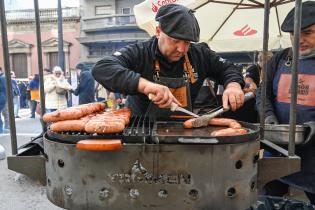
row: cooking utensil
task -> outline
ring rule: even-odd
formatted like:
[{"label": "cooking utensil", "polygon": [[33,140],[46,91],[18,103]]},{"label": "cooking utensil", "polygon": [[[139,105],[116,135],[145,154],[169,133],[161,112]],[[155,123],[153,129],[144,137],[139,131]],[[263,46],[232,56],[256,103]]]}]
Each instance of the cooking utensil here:
[{"label": "cooking utensil", "polygon": [[[194,113],[183,108],[176,104],[177,103],[172,102],[170,106],[170,110],[173,112],[178,111],[185,113],[194,117],[198,117],[196,118],[200,117],[200,116]],[[151,101],[152,99],[153,98],[156,96],[154,94],[150,93],[148,96]]]},{"label": "cooking utensil", "polygon": [[[288,124],[281,124],[277,125],[271,124],[265,124],[264,134],[264,138],[276,144],[284,145],[288,145],[289,143],[289,137],[290,125]],[[298,145],[302,144],[306,144],[311,141],[312,138],[315,134],[315,122],[307,122],[302,125],[296,125],[295,136],[295,144]],[[260,124],[255,124],[258,125]]]},{"label": "cooking utensil", "polygon": [[[224,110],[222,105],[221,108],[211,113],[203,115],[197,118],[192,122],[192,126],[196,128],[199,127],[207,126],[209,121],[210,120],[229,110],[229,109]],[[255,97],[254,93],[253,92],[249,92],[245,94],[244,102],[248,101],[250,99]]]}]

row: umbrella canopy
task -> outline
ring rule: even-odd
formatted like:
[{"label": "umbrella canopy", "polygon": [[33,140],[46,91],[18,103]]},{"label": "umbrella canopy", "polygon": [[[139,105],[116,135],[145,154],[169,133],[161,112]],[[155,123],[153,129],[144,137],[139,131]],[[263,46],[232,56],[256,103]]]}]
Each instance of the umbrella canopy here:
[{"label": "umbrella canopy", "polygon": [[[211,48],[218,52],[236,52],[262,50],[263,46],[264,9],[264,0],[181,0],[146,0],[134,7],[134,12],[138,26],[146,31],[151,35],[155,35],[155,28],[158,24],[154,19],[157,10],[163,5],[173,3],[181,4],[196,11],[195,15],[198,20],[201,29],[200,36],[200,41],[208,43]],[[291,46],[289,34],[281,31],[280,27],[287,14],[295,5],[294,0],[270,0],[269,41],[269,49],[274,49],[285,48]]]}]

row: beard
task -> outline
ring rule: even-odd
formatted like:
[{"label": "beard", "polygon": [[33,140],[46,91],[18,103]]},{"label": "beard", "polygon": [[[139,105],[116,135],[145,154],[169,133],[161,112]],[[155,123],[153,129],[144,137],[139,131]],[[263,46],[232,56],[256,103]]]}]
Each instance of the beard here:
[{"label": "beard", "polygon": [[315,57],[315,48],[310,48],[312,49],[308,49],[306,50],[301,52],[300,50],[300,58],[304,59],[303,58]]}]

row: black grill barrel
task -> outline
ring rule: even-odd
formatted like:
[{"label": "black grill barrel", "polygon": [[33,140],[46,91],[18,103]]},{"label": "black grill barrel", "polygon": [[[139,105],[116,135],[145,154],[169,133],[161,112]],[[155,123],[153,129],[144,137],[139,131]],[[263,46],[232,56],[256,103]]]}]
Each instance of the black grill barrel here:
[{"label": "black grill barrel", "polygon": [[[184,130],[182,121],[154,121],[148,118],[141,116],[131,118],[130,123],[121,134],[91,134],[81,133],[76,135],[53,134],[48,130],[44,140],[45,151],[48,157],[46,172],[48,180],[47,195],[52,202],[61,207],[68,209],[85,209],[81,201],[88,201],[89,206],[93,205],[93,209],[140,209],[144,210],[153,209],[157,210],[172,209],[214,209],[218,210],[237,209],[247,209],[257,201],[257,161],[253,161],[259,149],[258,127],[250,124],[242,123],[249,131],[247,135],[218,139],[216,144],[210,140],[208,128],[188,129]],[[78,151],[75,144],[80,138],[89,139],[122,139],[124,145],[122,150],[97,152],[89,151]],[[60,138],[67,138],[67,144],[61,143]],[[60,197],[55,197],[56,193],[64,195],[60,203]],[[65,163],[62,168],[58,164],[59,159]],[[159,138],[159,142],[151,140]],[[188,144],[186,139],[192,139]]]}]

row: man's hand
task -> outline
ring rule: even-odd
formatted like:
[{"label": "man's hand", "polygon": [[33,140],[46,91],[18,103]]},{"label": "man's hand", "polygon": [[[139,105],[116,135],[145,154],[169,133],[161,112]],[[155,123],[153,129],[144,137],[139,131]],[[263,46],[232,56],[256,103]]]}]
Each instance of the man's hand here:
[{"label": "man's hand", "polygon": [[245,80],[245,84],[246,84],[244,89],[243,89],[245,93],[250,92],[251,92],[255,93],[257,89],[257,85],[255,83],[252,78],[248,77],[246,77]]},{"label": "man's hand", "polygon": [[234,82],[230,82],[226,87],[223,93],[222,100],[224,109],[229,109],[229,108],[233,111],[234,111],[242,106],[244,102],[244,94],[239,83]]},{"label": "man's hand", "polygon": [[155,96],[151,99],[157,106],[158,104],[159,108],[168,108],[170,107],[172,102],[173,102],[181,106],[181,105],[173,95],[170,91],[169,88],[163,85],[157,84],[149,81],[143,78],[140,78],[138,86],[138,91],[145,94],[146,95],[152,94]]}]

